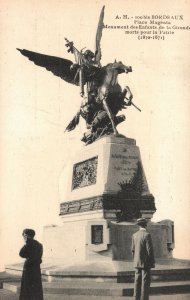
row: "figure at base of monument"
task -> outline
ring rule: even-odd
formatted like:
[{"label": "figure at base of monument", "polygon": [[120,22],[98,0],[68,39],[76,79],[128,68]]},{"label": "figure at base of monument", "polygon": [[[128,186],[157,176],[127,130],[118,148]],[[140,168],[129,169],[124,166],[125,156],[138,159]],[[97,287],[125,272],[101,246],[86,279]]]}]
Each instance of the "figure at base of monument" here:
[{"label": "figure at base of monument", "polygon": [[43,247],[38,241],[34,240],[35,232],[33,229],[25,229],[22,234],[25,242],[25,244],[21,249],[19,254],[21,257],[26,259],[24,264],[21,283],[21,288],[19,300],[43,300],[43,293],[41,276],[41,272],[40,265],[42,263],[42,259]]},{"label": "figure at base of monument", "polygon": [[135,275],[134,296],[135,300],[147,300],[149,299],[150,277],[150,270],[155,267],[154,253],[152,244],[151,235],[146,231],[147,223],[146,219],[145,218],[141,218],[137,220],[137,225],[140,227],[139,231],[134,234],[133,233],[132,242],[132,254],[134,259]]}]

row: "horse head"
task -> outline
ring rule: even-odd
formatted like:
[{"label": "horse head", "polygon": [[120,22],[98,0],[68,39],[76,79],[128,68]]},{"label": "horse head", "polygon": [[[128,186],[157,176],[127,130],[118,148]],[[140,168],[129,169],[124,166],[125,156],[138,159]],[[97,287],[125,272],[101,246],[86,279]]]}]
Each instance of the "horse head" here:
[{"label": "horse head", "polygon": [[121,61],[117,62],[116,59],[114,63],[112,63],[112,68],[117,70],[118,72],[118,74],[132,72],[132,68],[133,67],[129,66],[124,65]]}]

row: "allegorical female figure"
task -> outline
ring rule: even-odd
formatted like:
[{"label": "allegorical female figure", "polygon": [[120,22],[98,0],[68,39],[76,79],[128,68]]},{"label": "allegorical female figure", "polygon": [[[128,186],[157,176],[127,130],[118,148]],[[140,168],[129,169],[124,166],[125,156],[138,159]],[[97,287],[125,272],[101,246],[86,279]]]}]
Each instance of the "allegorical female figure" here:
[{"label": "allegorical female figure", "polygon": [[33,229],[25,229],[22,234],[25,242],[25,244],[21,249],[19,254],[21,257],[26,259],[24,264],[21,283],[21,287],[20,296],[19,300],[43,300],[43,293],[41,276],[41,272],[40,265],[42,261],[43,248],[42,246],[38,241],[34,240],[35,232]]}]

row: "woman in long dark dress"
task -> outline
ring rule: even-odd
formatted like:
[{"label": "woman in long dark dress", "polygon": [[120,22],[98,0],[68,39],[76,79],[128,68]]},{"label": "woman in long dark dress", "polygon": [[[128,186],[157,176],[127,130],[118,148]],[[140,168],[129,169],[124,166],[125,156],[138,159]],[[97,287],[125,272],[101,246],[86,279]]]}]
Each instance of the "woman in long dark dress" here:
[{"label": "woman in long dark dress", "polygon": [[21,249],[19,254],[21,257],[26,259],[24,264],[21,283],[21,287],[20,296],[19,300],[43,300],[43,293],[41,276],[41,272],[40,265],[42,261],[43,248],[42,246],[38,241],[34,240],[35,232],[34,230],[30,229],[25,229],[23,232],[23,237],[25,241],[25,244]]}]

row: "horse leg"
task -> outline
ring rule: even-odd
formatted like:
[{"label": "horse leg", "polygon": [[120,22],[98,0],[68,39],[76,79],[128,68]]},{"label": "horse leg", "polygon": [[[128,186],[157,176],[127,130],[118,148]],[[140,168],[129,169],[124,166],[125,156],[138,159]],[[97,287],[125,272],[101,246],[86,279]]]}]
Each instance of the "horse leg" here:
[{"label": "horse leg", "polygon": [[103,106],[109,117],[111,122],[114,133],[114,135],[118,135],[119,134],[116,128],[114,121],[114,117],[107,103],[106,98],[105,96],[103,100],[102,99],[103,105]]}]

